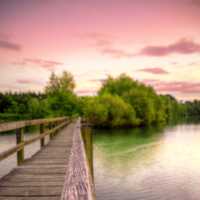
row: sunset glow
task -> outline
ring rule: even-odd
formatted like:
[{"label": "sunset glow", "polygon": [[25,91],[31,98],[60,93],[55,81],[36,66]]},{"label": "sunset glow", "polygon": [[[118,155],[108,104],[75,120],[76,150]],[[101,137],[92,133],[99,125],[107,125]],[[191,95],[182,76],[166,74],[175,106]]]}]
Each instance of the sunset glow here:
[{"label": "sunset glow", "polygon": [[51,72],[60,73],[64,70],[68,70],[73,74],[77,84],[76,91],[78,95],[88,95],[95,94],[102,82],[109,74],[115,77],[121,73],[126,73],[133,78],[153,86],[160,93],[169,93],[182,100],[200,99],[200,0],[98,0],[28,0],[0,0],[0,7],[0,91],[42,91],[46,83]]}]

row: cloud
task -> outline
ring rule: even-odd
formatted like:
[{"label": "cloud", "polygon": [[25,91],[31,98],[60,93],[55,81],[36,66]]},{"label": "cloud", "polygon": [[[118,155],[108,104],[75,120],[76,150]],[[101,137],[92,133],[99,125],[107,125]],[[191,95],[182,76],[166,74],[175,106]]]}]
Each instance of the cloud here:
[{"label": "cloud", "polygon": [[92,44],[101,54],[111,56],[118,59],[123,58],[130,58],[134,57],[138,55],[153,56],[165,56],[176,53],[177,54],[187,54],[200,53],[200,43],[198,43],[190,39],[184,38],[181,39],[175,42],[168,45],[154,45],[146,46],[139,51],[139,53],[132,52],[128,51],[127,50],[116,46],[115,42],[119,39],[111,35],[99,33],[89,33],[85,35],[84,34],[84,38],[89,39]]},{"label": "cloud", "polygon": [[19,44],[15,43],[5,40],[0,40],[0,49],[2,49],[14,51],[21,51],[22,50],[22,46]]},{"label": "cloud", "polygon": [[30,79],[18,79],[17,78],[16,83],[21,84],[27,85],[28,84],[40,85],[44,83],[43,82],[38,80]]},{"label": "cloud", "polygon": [[134,55],[134,54],[127,51],[121,48],[117,47],[115,47],[115,41],[119,38],[117,38],[114,36],[109,34],[99,33],[93,32],[95,33],[88,33],[84,35],[84,38],[89,39],[92,44],[92,46],[96,48],[102,55],[107,55],[118,59],[122,58],[126,58],[133,57]]},{"label": "cloud", "polygon": [[49,60],[38,59],[32,58],[26,58],[21,61],[19,62],[13,62],[12,64],[18,65],[22,66],[32,64],[41,68],[42,68],[46,69],[50,71],[54,70],[57,66],[62,65],[65,63]]},{"label": "cloud", "polygon": [[200,82],[194,82],[180,81],[176,81],[168,82],[157,80],[151,80],[145,79],[147,80],[143,80],[143,83],[150,85],[154,87],[156,91],[161,92],[169,93],[172,92],[185,94],[188,93],[188,94],[193,93],[199,94],[200,92]]},{"label": "cloud", "polygon": [[109,34],[105,33],[94,32],[90,32],[88,33],[87,33],[79,35],[81,38],[86,38],[92,40],[103,40],[101,39],[106,40],[112,40],[116,38],[114,35]]},{"label": "cloud", "polygon": [[168,72],[162,68],[158,68],[154,67],[156,68],[145,68],[138,70],[141,71],[153,74],[166,74],[170,73]]},{"label": "cloud", "polygon": [[188,39],[182,39],[172,44],[160,46],[147,46],[140,50],[139,55],[154,56],[166,56],[170,54],[176,53],[181,54],[185,54],[200,53],[200,44]]},{"label": "cloud", "polygon": [[102,54],[109,55],[115,58],[126,58],[133,57],[133,53],[132,55],[131,53],[121,49],[109,48],[102,48],[101,51]]},{"label": "cloud", "polygon": [[108,79],[104,78],[100,78],[98,79],[91,79],[90,82],[97,83],[103,83]]},{"label": "cloud", "polygon": [[91,88],[87,89],[80,89],[76,91],[77,95],[84,96],[90,95],[88,96],[96,94],[97,91],[95,90],[97,89]]},{"label": "cloud", "polygon": [[1,32],[0,33],[0,40],[9,40],[11,37],[11,35],[7,33]]},{"label": "cloud", "polygon": [[157,85],[157,90],[159,91],[166,92],[170,91],[184,93],[199,93],[200,91],[200,85],[199,81],[198,83],[182,82],[171,82],[167,83],[161,83]]},{"label": "cloud", "polygon": [[190,3],[195,6],[200,6],[200,0],[191,0]]},{"label": "cloud", "polygon": [[95,32],[89,32],[91,33],[87,33],[79,35],[80,38],[88,40],[92,46],[94,46],[98,48],[103,47],[101,48],[111,46],[113,43],[113,41],[115,38],[113,35],[101,33]]}]

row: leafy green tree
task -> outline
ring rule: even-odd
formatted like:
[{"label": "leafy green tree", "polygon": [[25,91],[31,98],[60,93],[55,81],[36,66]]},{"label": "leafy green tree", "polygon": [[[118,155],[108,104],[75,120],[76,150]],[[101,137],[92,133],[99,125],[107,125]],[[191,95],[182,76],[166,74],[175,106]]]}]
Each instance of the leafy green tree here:
[{"label": "leafy green tree", "polygon": [[99,97],[85,97],[84,99],[83,97],[81,102],[82,108],[82,114],[84,118],[85,118],[93,124],[97,126],[106,126],[108,115],[108,111],[106,107],[99,101]]},{"label": "leafy green tree", "polygon": [[79,97],[74,93],[75,83],[74,79],[71,73],[65,71],[59,76],[54,73],[51,74],[49,81],[45,89],[45,93],[36,93],[32,92],[22,93],[14,93],[8,92],[4,93],[0,93],[0,120],[13,120],[24,119],[43,118],[51,116],[69,116],[80,115],[88,120],[96,126],[108,127],[129,126],[149,125],[157,123],[165,123],[179,117],[192,116],[196,116],[200,118],[200,101],[196,100],[192,102],[178,102],[172,95],[158,95],[153,88],[138,82],[125,74],[122,74],[114,79],[111,75],[105,80],[100,89],[97,96],[91,97]]},{"label": "leafy green tree", "polygon": [[58,76],[54,73],[51,74],[49,81],[45,89],[45,92],[48,94],[56,94],[58,92],[73,92],[73,91],[75,87],[75,83],[72,74],[66,71],[64,71],[60,77]]},{"label": "leafy green tree", "polygon": [[39,101],[37,98],[31,98],[28,105],[28,112],[31,119],[43,118],[47,117],[50,113],[49,112],[49,107],[48,103],[46,99],[44,100]]},{"label": "leafy green tree", "polygon": [[64,71],[62,75],[58,76],[53,73],[51,74],[50,79],[45,89],[47,95],[47,99],[49,104],[50,112],[51,110],[51,115],[56,116],[69,116],[78,114],[78,99],[76,95],[75,95],[73,91],[75,87],[75,83],[72,74],[66,71]]},{"label": "leafy green tree", "polygon": [[83,111],[84,115],[84,117],[97,126],[107,126],[111,127],[126,126],[131,126],[136,125],[138,124],[138,120],[136,118],[134,109],[120,97],[116,95],[106,94],[104,94],[97,97],[92,97],[85,99],[84,107]]}]

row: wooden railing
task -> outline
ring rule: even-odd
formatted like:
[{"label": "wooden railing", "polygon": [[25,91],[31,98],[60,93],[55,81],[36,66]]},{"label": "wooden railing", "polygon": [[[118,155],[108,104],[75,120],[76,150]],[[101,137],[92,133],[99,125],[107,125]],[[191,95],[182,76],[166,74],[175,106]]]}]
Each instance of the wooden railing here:
[{"label": "wooden railing", "polygon": [[[94,185],[91,172],[92,172],[89,165],[89,161],[86,154],[86,151],[83,139],[81,132],[81,119],[79,118],[76,122],[75,126],[72,131],[73,134],[73,138],[71,152],[69,159],[69,162],[67,166],[65,182],[63,188],[62,197],[61,195],[61,200],[93,200],[95,199],[94,190]],[[90,146],[90,151],[92,147],[91,148],[92,143],[85,144]]]},{"label": "wooden railing", "polygon": [[[54,136],[56,132],[68,124],[70,121],[69,119],[65,117],[60,117],[62,118],[43,119],[29,120],[24,121],[12,122],[0,124],[0,132],[15,131],[16,133],[16,146],[13,147],[1,153],[0,154],[0,161],[4,159],[17,152],[17,164],[20,165],[24,160],[24,147],[38,140],[40,140],[40,145],[42,148],[45,144],[45,137],[49,135],[50,139]],[[24,128],[31,126],[39,126],[40,131],[39,135],[29,140],[24,140]],[[45,126],[48,127],[48,130],[44,130]]]}]

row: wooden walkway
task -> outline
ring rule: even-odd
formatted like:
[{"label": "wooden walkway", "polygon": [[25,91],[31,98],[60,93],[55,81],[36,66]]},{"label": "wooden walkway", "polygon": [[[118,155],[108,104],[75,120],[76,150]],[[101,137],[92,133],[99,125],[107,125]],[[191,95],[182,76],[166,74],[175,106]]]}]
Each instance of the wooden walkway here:
[{"label": "wooden walkway", "polygon": [[60,199],[63,191],[63,187],[66,177],[66,173],[70,155],[73,143],[73,137],[74,129],[77,128],[77,121],[70,124],[59,132],[54,139],[50,141],[48,145],[42,148],[42,150],[37,153],[31,158],[26,161],[0,180],[0,200],[56,200]]}]

